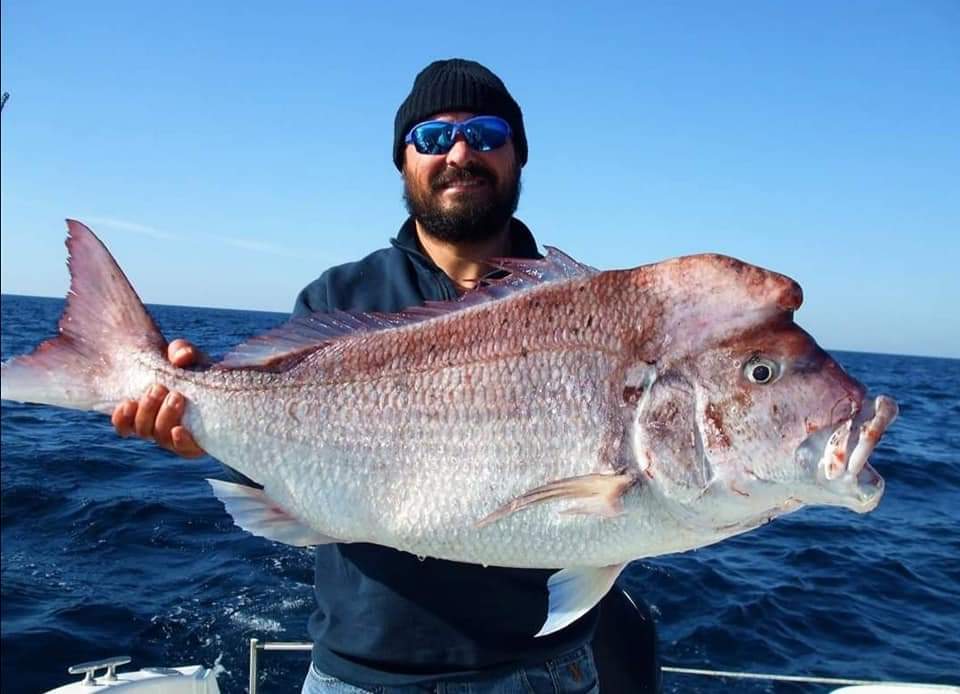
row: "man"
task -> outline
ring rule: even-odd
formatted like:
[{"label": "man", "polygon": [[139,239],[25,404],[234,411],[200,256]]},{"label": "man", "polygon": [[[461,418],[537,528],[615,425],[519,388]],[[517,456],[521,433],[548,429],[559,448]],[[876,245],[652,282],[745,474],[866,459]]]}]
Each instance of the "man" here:
[{"label": "man", "polygon": [[[377,545],[353,543],[317,547],[315,590],[317,607],[308,624],[314,643],[311,668],[303,688],[304,693],[451,691],[490,692],[598,692],[594,651],[589,644],[597,629],[600,609],[595,609],[564,630],[535,639],[546,612],[546,581],[553,571],[491,567],[427,559]],[[394,312],[428,301],[454,300],[473,287],[493,268],[484,260],[493,257],[539,257],[533,236],[524,224],[513,218],[520,192],[520,171],[527,160],[528,149],[521,110],[499,78],[476,62],[456,59],[433,62],[417,76],[411,92],[396,113],[393,158],[403,177],[405,201],[410,215],[389,248],[378,250],[362,260],[332,268],[298,294],[294,316],[337,310]],[[605,691],[656,691],[658,681],[652,620],[626,604],[619,590],[604,601],[604,621],[597,646]],[[140,400],[119,405],[112,420],[121,435],[137,432],[188,458],[203,453],[180,423],[184,398],[157,385]],[[176,365],[192,365],[200,356],[193,346],[180,339],[170,344],[169,356]],[[629,662],[615,652],[619,647],[633,656]]]}]

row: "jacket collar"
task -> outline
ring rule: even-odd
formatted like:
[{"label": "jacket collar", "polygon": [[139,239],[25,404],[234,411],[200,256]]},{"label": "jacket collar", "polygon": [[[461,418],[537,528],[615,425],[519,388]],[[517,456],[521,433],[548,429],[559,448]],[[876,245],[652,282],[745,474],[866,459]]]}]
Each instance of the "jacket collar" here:
[{"label": "jacket collar", "polygon": [[[515,218],[511,218],[509,231],[510,237],[510,249],[507,257],[538,259],[542,257],[537,248],[537,244],[529,228],[522,222]],[[412,258],[426,264],[435,270],[440,271],[433,262],[420,249],[416,234],[414,219],[409,217],[401,226],[396,238],[391,239],[391,244],[406,253]]]}]

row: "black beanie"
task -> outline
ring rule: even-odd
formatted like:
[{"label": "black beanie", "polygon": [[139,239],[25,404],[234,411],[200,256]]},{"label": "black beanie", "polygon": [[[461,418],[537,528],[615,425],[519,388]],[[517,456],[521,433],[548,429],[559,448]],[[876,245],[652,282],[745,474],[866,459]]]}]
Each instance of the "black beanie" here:
[{"label": "black beanie", "polygon": [[432,62],[417,75],[410,93],[399,108],[395,118],[395,130],[393,154],[394,162],[398,170],[402,170],[406,135],[414,125],[442,112],[464,111],[482,115],[494,115],[503,118],[510,125],[518,162],[521,167],[526,164],[528,151],[521,110],[499,78],[487,68],[474,61],[454,58]]}]

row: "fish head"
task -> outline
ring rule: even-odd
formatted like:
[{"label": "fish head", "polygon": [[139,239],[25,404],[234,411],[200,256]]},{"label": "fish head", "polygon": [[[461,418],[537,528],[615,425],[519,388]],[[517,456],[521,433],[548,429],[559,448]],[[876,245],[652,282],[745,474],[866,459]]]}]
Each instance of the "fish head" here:
[{"label": "fish head", "polygon": [[[718,274],[705,271],[707,286],[715,287],[701,306],[689,289],[680,314],[666,320],[672,332],[651,368],[655,371],[636,411],[633,433],[634,453],[640,467],[666,497],[716,529],[738,527],[746,529],[805,505],[839,505],[863,514],[876,508],[884,491],[884,481],[868,462],[868,457],[897,414],[897,405],[889,396],[868,397],[866,388],[851,376],[813,338],[793,322],[793,312],[802,301],[798,285],[788,278],[748,265],[749,272],[733,264]],[[766,302],[756,295],[758,286],[769,292]]]}]

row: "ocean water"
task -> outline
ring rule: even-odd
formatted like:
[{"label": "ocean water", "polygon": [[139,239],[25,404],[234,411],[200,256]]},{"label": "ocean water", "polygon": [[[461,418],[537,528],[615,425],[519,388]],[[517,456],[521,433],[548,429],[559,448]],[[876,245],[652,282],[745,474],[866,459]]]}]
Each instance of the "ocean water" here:
[{"label": "ocean water", "polygon": [[[224,694],[246,691],[248,639],[305,640],[305,623],[313,604],[311,553],[257,539],[236,528],[203,480],[221,471],[213,460],[185,461],[144,442],[118,439],[104,416],[2,402],[2,636],[0,690],[5,693],[38,692],[69,681],[68,665],[119,654],[132,655],[136,666],[212,664],[221,653],[228,672],[219,677]],[[887,492],[877,511],[864,517],[838,509],[807,509],[711,548],[632,564],[624,574],[627,588],[651,604],[658,620],[663,662],[675,666],[789,674],[960,683],[960,360],[838,352],[834,356],[873,391],[889,393],[900,402],[901,416],[873,454],[872,463],[887,480]],[[284,320],[279,314],[162,306],[150,307],[166,336],[185,336],[215,354]],[[4,295],[2,301],[2,359],[28,351],[54,332],[63,301]],[[707,679],[667,674],[666,692],[823,692],[830,687]],[[308,664],[308,653],[268,653],[261,656],[262,692],[297,692]]]}]

